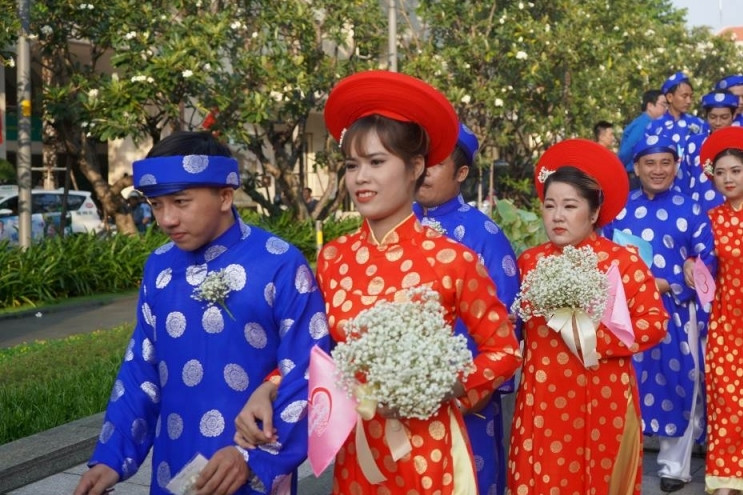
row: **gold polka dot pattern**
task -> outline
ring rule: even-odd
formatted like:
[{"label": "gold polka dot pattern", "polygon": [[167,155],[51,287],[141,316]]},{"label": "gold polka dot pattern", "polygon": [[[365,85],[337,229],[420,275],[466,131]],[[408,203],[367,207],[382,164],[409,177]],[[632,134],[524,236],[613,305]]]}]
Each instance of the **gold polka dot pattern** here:
[{"label": "gold polka dot pattern", "polygon": [[[624,431],[630,398],[635,398],[631,411],[639,418],[638,395],[634,371],[629,356],[638,350],[644,350],[660,342],[664,336],[668,316],[662,305],[653,278],[645,265],[628,250],[606,239],[592,235],[581,245],[590,245],[599,256],[599,268],[605,272],[612,263],[618,264],[636,333],[637,349],[629,349],[605,327],[600,326],[597,332],[597,351],[601,357],[597,366],[587,370],[568,348],[559,335],[548,327],[544,318],[533,318],[524,323],[525,352],[521,382],[517,395],[508,462],[508,494],[604,495],[608,493],[617,454]],[[522,277],[535,268],[538,258],[559,253],[559,248],[549,243],[526,251],[518,258]],[[639,468],[635,479],[635,493],[640,494],[642,474]],[[639,445],[634,454],[641,457],[642,451]]]},{"label": "gold polka dot pattern", "polygon": [[[520,362],[519,348],[504,306],[495,296],[495,288],[486,271],[479,269],[478,257],[468,249],[429,228],[423,228],[412,214],[378,245],[366,222],[358,232],[327,244],[319,254],[317,276],[319,285],[325,297],[332,337],[337,341],[345,339],[342,329],[348,320],[380,300],[392,300],[403,288],[421,285],[430,286],[439,293],[447,321],[451,323],[458,317],[463,320],[480,352],[475,361],[476,371],[465,381],[466,396],[459,399],[466,407],[480,400],[513,374]],[[350,435],[336,457],[333,490],[334,494],[362,493],[366,495],[397,494],[421,495],[426,494],[450,495],[456,492],[457,482],[452,454],[453,437],[450,418],[453,414],[462,435],[466,435],[459,409],[449,402],[428,420],[403,419],[413,450],[397,462],[392,461],[384,436],[385,422],[377,416],[363,424],[371,450],[379,454],[375,464],[388,480],[374,486],[366,480],[357,462],[354,433]],[[473,466],[473,461],[464,455],[463,460]]]},{"label": "gold polka dot pattern", "polygon": [[715,487],[743,488],[743,319],[740,314],[743,303],[743,259],[740,255],[743,244],[743,212],[736,212],[727,203],[709,211],[714,235],[719,267],[716,284],[716,292],[710,318],[705,365],[707,396],[708,446],[706,461],[706,479]]}]

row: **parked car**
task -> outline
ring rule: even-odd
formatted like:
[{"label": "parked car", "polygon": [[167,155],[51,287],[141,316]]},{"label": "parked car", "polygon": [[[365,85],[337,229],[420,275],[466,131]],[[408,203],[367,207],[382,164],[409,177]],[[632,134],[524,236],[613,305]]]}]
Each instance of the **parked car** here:
[{"label": "parked car", "polygon": [[[67,198],[67,205],[69,225],[69,232],[76,233],[99,232],[104,228],[98,208],[92,198],[92,192],[69,190]],[[32,237],[34,229],[34,225],[38,226],[44,224],[49,231],[55,223],[58,229],[64,189],[50,190],[32,189]],[[17,227],[18,205],[18,193],[17,185],[12,193],[5,185],[0,192],[0,218],[4,223],[6,232],[11,223]]]}]

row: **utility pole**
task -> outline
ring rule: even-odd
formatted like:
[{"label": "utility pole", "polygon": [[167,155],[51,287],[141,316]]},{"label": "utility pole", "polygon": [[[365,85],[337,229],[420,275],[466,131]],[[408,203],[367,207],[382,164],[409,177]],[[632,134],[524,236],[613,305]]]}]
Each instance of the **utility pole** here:
[{"label": "utility pole", "polygon": [[24,249],[30,247],[31,243],[31,106],[30,48],[29,44],[30,16],[30,0],[18,0],[18,11],[21,27],[17,43],[17,99],[19,107],[18,112],[18,132],[17,175],[19,191],[18,199],[19,229],[19,245]]},{"label": "utility pole", "polygon": [[388,7],[388,32],[389,70],[393,72],[397,72],[397,52],[396,39],[397,35],[396,0],[389,0]]}]

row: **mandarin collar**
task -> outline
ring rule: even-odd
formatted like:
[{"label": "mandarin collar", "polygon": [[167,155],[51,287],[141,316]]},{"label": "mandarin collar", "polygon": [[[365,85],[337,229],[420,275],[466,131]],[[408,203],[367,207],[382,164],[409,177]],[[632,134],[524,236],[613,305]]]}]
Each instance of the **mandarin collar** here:
[{"label": "mandarin collar", "polygon": [[464,206],[470,206],[465,203],[462,195],[458,193],[458,195],[443,203],[435,207],[426,208],[417,203],[414,203],[413,208],[415,213],[421,216],[430,217],[441,217],[458,210]]},{"label": "mandarin collar", "polygon": [[[576,248],[580,248],[584,246],[589,246],[593,247],[598,239],[599,237],[596,231],[593,231],[584,239],[581,242],[574,246]],[[560,247],[551,242],[552,253],[562,253],[565,246]]]},{"label": "mandarin collar", "polygon": [[380,240],[376,239],[366,219],[363,221],[360,231],[360,237],[362,241],[380,248],[384,248],[393,245],[399,244],[407,240],[412,239],[421,235],[423,231],[423,227],[417,219],[414,213],[412,213],[394,227]]},{"label": "mandarin collar", "polygon": [[218,258],[220,255],[229,250],[240,241],[249,235],[250,231],[250,227],[242,221],[235,208],[233,206],[232,213],[235,221],[225,232],[212,241],[193,251],[182,251],[191,263],[200,264],[208,263]]}]

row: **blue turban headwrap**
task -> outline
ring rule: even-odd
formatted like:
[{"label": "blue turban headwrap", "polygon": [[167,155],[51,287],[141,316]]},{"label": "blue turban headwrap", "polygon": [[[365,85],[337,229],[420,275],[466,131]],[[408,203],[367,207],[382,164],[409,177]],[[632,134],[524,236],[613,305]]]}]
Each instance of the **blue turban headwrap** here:
[{"label": "blue turban headwrap", "polygon": [[739,97],[729,93],[724,93],[719,91],[717,92],[710,92],[702,97],[702,106],[705,108],[730,108],[734,110],[738,107]]},{"label": "blue turban headwrap", "polygon": [[643,156],[656,153],[672,153],[676,161],[679,156],[677,143],[674,142],[671,137],[664,134],[659,135],[652,135],[646,136],[637,143],[633,150],[633,161],[635,162]]},{"label": "blue turban headwrap", "polygon": [[689,79],[683,72],[679,71],[674,74],[667,79],[663,84],[661,88],[661,93],[666,94],[672,89],[676,86],[684,82],[689,83]]},{"label": "blue turban headwrap", "polygon": [[724,90],[729,88],[733,86],[743,85],[743,75],[737,74],[739,75],[731,75],[724,78],[720,80],[715,84],[715,89],[721,90],[720,89]]},{"label": "blue turban headwrap", "polygon": [[236,190],[240,185],[239,169],[237,160],[231,157],[212,155],[181,155],[177,156],[166,156],[147,158],[133,162],[134,187],[149,197],[155,197],[179,192],[185,189],[199,187],[231,187]]},{"label": "blue turban headwrap", "polygon": [[473,132],[464,124],[460,122],[457,144],[464,153],[467,159],[467,163],[471,166],[474,162],[474,158],[479,148],[479,143],[477,138]]}]

